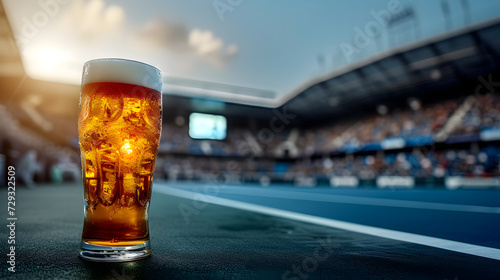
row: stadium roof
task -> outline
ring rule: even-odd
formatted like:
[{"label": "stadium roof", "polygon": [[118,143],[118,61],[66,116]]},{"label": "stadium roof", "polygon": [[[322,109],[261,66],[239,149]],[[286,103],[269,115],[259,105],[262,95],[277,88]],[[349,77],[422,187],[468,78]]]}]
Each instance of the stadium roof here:
[{"label": "stadium roof", "polygon": [[[492,20],[417,42],[412,44],[387,51],[376,56],[345,67],[308,82],[286,96],[281,101],[289,110],[312,119],[319,118],[326,118],[333,113],[338,114],[351,109],[347,104],[364,103],[373,105],[373,100],[381,96],[389,97],[401,94],[418,96],[423,92],[456,86],[468,79],[474,79],[481,75],[490,73],[500,68],[500,17]],[[482,80],[477,80],[478,86]],[[484,88],[483,93],[489,90]]]}]

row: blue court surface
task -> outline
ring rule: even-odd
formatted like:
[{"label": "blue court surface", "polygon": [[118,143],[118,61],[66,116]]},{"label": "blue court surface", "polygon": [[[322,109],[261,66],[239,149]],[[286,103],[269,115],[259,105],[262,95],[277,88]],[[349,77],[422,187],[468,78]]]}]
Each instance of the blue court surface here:
[{"label": "blue court surface", "polygon": [[[97,263],[80,260],[78,252],[83,222],[83,187],[79,184],[41,185],[33,189],[16,188],[15,273],[8,271],[5,256],[0,273],[0,279],[295,279],[499,279],[500,275],[498,190],[469,191],[346,189],[315,188],[309,189],[283,186],[219,185],[215,184],[154,182],[149,219],[152,251],[150,259],[123,263]],[[9,253],[8,241],[9,229],[0,230],[0,240],[5,240],[1,254]],[[2,207],[0,213],[1,217],[7,217],[7,209]],[[0,190],[0,197],[7,198],[6,190]]]},{"label": "blue court surface", "polygon": [[[341,189],[319,188],[299,188],[291,186],[268,187],[235,185],[209,184],[204,185],[184,184],[157,184],[155,188],[156,192],[192,199],[196,206],[207,202],[327,226],[382,237],[435,247],[500,260],[500,190],[452,190],[417,189],[411,190],[403,189]],[[188,209],[181,209],[186,217],[191,214]]]}]

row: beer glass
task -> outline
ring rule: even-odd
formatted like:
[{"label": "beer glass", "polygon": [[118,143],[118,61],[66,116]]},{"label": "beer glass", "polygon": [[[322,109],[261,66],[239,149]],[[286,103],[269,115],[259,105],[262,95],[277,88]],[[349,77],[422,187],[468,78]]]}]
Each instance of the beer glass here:
[{"label": "beer glass", "polygon": [[80,101],[80,112],[78,122],[78,131],[81,153],[84,193],[84,221],[82,237],[79,253],[80,257],[87,260],[115,262],[141,259],[150,256],[151,252],[149,239],[148,216],[152,187],[152,180],[156,155],[159,146],[162,118],[161,72],[157,68],[140,62],[121,59],[97,59],[84,63]]}]

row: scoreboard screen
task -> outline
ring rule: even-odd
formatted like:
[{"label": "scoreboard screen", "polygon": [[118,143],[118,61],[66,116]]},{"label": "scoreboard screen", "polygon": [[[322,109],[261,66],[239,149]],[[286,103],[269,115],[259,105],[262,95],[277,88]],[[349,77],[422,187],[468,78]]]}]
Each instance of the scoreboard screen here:
[{"label": "scoreboard screen", "polygon": [[222,140],[226,138],[226,130],[227,126],[226,117],[219,115],[206,114],[198,113],[192,113],[189,118],[189,136],[194,139],[207,139]]}]

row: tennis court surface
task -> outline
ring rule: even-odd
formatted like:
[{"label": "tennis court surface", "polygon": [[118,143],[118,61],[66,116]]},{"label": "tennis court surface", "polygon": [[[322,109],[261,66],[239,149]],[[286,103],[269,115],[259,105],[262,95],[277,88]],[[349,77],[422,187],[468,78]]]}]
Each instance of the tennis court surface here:
[{"label": "tennis court surface", "polygon": [[[471,191],[459,190],[444,196],[437,190],[380,190],[374,189],[356,190],[320,188],[307,190],[285,186],[265,188],[254,186],[178,183],[155,183],[150,213],[150,226],[153,255],[149,259],[126,263],[94,263],[81,260],[77,255],[83,220],[82,186],[78,185],[44,185],[31,190],[17,188],[16,255],[16,273],[8,272],[4,261],[1,277],[8,279],[194,279],[437,279],[500,279],[499,209],[498,190]],[[7,240],[7,230],[2,230],[2,239]],[[7,217],[6,209],[2,209],[1,215]],[[6,192],[2,190],[2,197],[6,197]]]}]

